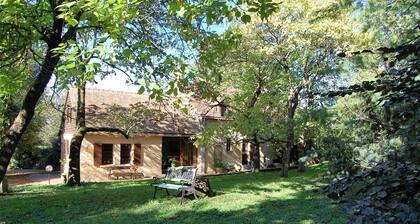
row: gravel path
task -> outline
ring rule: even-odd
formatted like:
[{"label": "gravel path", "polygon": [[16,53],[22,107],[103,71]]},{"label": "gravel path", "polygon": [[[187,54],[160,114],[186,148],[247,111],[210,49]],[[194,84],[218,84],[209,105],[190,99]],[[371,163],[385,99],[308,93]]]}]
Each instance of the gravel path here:
[{"label": "gravel path", "polygon": [[[23,172],[20,174],[14,174],[7,177],[8,178],[8,182],[10,186],[22,185],[33,184],[37,184],[44,185],[49,183],[48,178],[48,174],[44,173],[28,172],[25,173]],[[58,184],[62,183],[59,172],[54,172],[50,174],[50,183],[53,184]]]}]

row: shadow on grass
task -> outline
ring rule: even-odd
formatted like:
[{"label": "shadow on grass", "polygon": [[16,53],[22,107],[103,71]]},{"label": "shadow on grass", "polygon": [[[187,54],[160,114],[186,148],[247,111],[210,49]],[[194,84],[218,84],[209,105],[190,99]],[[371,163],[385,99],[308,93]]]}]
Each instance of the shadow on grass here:
[{"label": "shadow on grass", "polygon": [[120,221],[127,223],[136,220],[142,220],[141,223],[346,223],[346,220],[342,214],[338,213],[326,214],[325,211],[332,210],[334,206],[315,199],[308,199],[296,197],[297,198],[284,200],[268,199],[257,202],[254,204],[238,210],[225,210],[216,208],[204,209],[185,209],[172,214],[163,214],[159,211],[153,210],[142,212],[131,211],[124,214],[120,214]]},{"label": "shadow on grass", "polygon": [[48,187],[19,188],[11,195],[0,197],[0,222],[13,223],[169,223],[346,223],[347,221],[341,209],[332,204],[323,195],[311,191],[322,169],[314,168],[305,173],[292,172],[288,179],[279,178],[278,172],[272,172],[253,174],[243,174],[224,176],[210,177],[211,186],[217,191],[217,197],[188,201],[181,206],[179,197],[167,197],[165,192],[159,192],[158,199],[152,201],[153,189],[150,185],[151,181],[139,181],[104,183],[90,183],[77,188],[69,188],[64,186]]}]

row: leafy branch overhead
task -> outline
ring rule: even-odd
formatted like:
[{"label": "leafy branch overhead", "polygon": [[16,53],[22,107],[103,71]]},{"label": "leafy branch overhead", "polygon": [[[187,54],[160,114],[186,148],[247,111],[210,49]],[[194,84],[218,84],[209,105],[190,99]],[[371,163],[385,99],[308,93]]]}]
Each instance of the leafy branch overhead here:
[{"label": "leafy branch overhead", "polygon": [[[355,84],[348,87],[344,87],[337,91],[331,91],[327,94],[329,97],[349,95],[355,93],[369,92],[370,91],[380,93],[381,97],[378,100],[387,108],[403,104],[406,109],[402,111],[399,111],[391,116],[398,117],[400,120],[412,122],[412,118],[419,119],[416,110],[420,104],[420,81],[418,77],[419,75],[420,61],[419,57],[420,47],[420,40],[415,40],[409,43],[392,48],[381,47],[374,51],[369,50],[365,50],[357,52],[352,52],[351,55],[359,55],[365,53],[374,54],[379,54],[383,59],[383,63],[385,70],[378,74],[373,81],[364,81],[359,84]],[[395,122],[394,126],[402,126],[404,123]],[[408,130],[414,130],[412,125]]]}]

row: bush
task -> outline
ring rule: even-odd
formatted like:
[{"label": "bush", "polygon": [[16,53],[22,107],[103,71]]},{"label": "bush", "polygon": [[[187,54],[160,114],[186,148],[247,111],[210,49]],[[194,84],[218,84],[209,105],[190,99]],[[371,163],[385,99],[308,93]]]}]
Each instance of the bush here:
[{"label": "bush", "polygon": [[409,162],[399,162],[383,161],[372,168],[364,171],[354,176],[349,176],[337,179],[331,182],[328,188],[328,197],[338,202],[344,201],[345,195],[349,198],[355,197],[358,198],[355,202],[349,205],[349,212],[352,214],[351,223],[419,223],[420,212],[420,166]]},{"label": "bush", "polygon": [[331,173],[356,174],[360,169],[360,164],[358,158],[358,152],[353,149],[352,145],[348,141],[344,140],[340,137],[329,137],[324,139],[323,138],[321,145],[321,149],[317,150],[322,158],[329,161],[329,169]]}]

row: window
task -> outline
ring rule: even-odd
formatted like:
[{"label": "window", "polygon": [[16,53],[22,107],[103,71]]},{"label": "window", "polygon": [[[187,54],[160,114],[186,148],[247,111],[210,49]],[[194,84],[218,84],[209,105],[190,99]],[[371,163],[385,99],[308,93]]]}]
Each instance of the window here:
[{"label": "window", "polygon": [[231,151],[231,140],[232,139],[228,138],[226,140],[226,151]]},{"label": "window", "polygon": [[113,145],[111,144],[103,144],[102,147],[102,165],[114,164],[113,163]]},{"label": "window", "polygon": [[129,164],[131,160],[131,145],[129,144],[121,144],[120,147],[121,148],[120,155],[120,164]]}]

